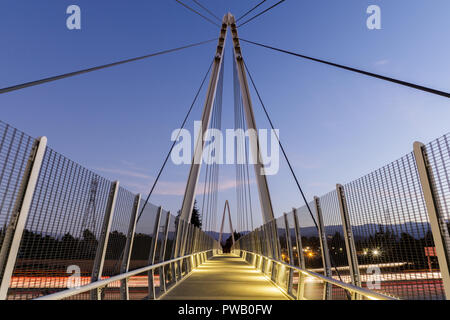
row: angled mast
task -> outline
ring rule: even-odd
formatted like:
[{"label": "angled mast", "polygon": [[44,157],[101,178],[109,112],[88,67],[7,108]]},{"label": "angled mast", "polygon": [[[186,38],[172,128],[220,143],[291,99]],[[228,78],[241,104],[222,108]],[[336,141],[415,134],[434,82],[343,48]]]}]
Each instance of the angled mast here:
[{"label": "angled mast", "polygon": [[232,243],[233,247],[235,243],[234,233],[232,225],[232,221],[231,216],[229,204],[228,200],[226,200],[224,207],[222,220],[219,238],[219,244],[221,244],[223,232],[224,225],[225,219],[226,209],[228,209],[228,214],[230,230],[231,235],[232,239]]},{"label": "angled mast", "polygon": [[[257,128],[253,110],[253,107],[248,84],[246,71],[239,40],[235,17],[229,13],[229,24],[231,31],[233,40],[234,54],[242,98],[243,105],[247,127],[247,129],[257,132]],[[263,164],[261,159],[259,139],[258,135],[256,135],[255,139],[250,139],[250,149],[252,153],[252,158],[256,160],[254,165],[255,175],[257,182],[260,203],[264,224],[274,219],[274,216],[272,203]]]},{"label": "angled mast", "polygon": [[[246,74],[237,29],[235,17],[231,13],[227,13],[223,19],[217,48],[202,116],[202,134],[207,131],[210,121],[223,59],[226,36],[228,31],[228,27],[230,27],[233,39],[234,57],[236,64],[246,121],[247,129],[257,132],[257,128]],[[181,212],[181,220],[190,221],[192,213],[195,197],[195,193],[199,177],[201,166],[203,149],[205,144],[204,137],[199,135],[196,139],[195,149],[186,187]],[[259,139],[256,134],[256,140],[250,139],[250,149],[252,153],[252,158],[257,160],[254,167],[257,183],[262,215],[264,223],[271,221],[274,217],[273,209],[267,181],[265,174],[259,147]]]},{"label": "angled mast", "polygon": [[201,118],[202,124],[200,135],[196,139],[193,159],[190,170],[184,196],[181,212],[181,220],[190,221],[194,204],[195,197],[195,193],[199,177],[201,166],[203,149],[205,144],[204,137],[202,136],[207,130],[209,126],[213,107],[216,96],[217,87],[223,60],[225,43],[228,30],[228,13],[223,19],[216,51],[211,73],[207,94]]}]

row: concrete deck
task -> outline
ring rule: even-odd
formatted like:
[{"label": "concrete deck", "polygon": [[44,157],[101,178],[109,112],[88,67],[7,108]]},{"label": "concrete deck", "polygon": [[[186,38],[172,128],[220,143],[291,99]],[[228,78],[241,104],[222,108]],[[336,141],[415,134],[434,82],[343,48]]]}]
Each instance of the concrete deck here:
[{"label": "concrete deck", "polygon": [[212,258],[192,272],[190,276],[163,297],[163,300],[287,300],[288,298],[275,286],[260,273],[242,259],[233,255],[221,255]]}]

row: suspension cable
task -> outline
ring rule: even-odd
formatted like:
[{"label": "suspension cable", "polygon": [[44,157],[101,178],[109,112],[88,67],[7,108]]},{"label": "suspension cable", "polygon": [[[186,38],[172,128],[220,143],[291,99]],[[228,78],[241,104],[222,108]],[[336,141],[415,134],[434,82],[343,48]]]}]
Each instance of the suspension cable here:
[{"label": "suspension cable", "polygon": [[238,22],[252,12],[268,0],[263,0],[260,2],[255,6],[248,11],[236,20],[236,22]]},{"label": "suspension cable", "polygon": [[184,46],[172,49],[162,51],[138,57],[120,61],[104,65],[81,70],[69,73],[51,77],[46,78],[34,81],[16,85],[9,87],[0,89],[0,94],[2,94],[13,91],[54,81],[75,76],[78,75],[112,67],[123,64],[145,59],[152,57],[169,53],[197,46],[211,42],[217,40],[217,38],[208,40]]},{"label": "suspension cable", "polygon": [[239,29],[241,27],[253,20],[267,12],[274,8],[285,1],[286,0],[282,0],[280,1],[268,8],[258,14],[247,20],[238,26]]},{"label": "suspension cable", "polygon": [[219,21],[221,24],[222,22],[223,21],[210,10],[203,5],[198,1],[197,0],[193,0],[195,3],[207,12],[213,17]]},{"label": "suspension cable", "polygon": [[179,0],[175,0],[175,1],[183,6],[189,10],[195,13],[210,23],[220,28],[221,26],[213,21],[207,17],[203,15],[194,9],[187,5],[181,1]]},{"label": "suspension cable", "polygon": [[450,98],[450,93],[437,90],[408,82],[384,76],[377,74],[354,68],[315,58],[277,48],[267,45],[258,43],[240,38],[240,40],[255,45],[284,53],[306,59],[328,65],[368,76],[395,83],[401,85],[413,88],[414,89],[423,91],[448,98]]},{"label": "suspension cable", "polygon": [[[254,89],[257,95],[261,105],[268,120],[273,131],[274,132],[285,159],[288,165],[292,175],[304,201],[310,215],[317,230],[319,230],[319,228],[315,218],[309,205],[295,173],[288,158],[283,146],[276,132],[272,121],[263,102],[258,90],[253,79],[244,60],[244,65],[251,81]],[[339,278],[342,283],[342,279],[339,271],[335,265],[334,261],[334,257],[330,254],[330,260],[331,264]],[[347,297],[349,300],[351,299],[350,294],[346,291]]]},{"label": "suspension cable", "polygon": [[213,61],[212,61],[204,77],[191,105],[183,121],[179,131],[176,138],[173,142],[172,146],[167,154],[165,159],[152,186],[143,206],[139,215],[137,219],[137,221],[139,221],[148,202],[153,192],[166,165],[174,147],[175,146],[180,135],[195,104],[207,78],[207,77],[211,70],[213,63]]}]

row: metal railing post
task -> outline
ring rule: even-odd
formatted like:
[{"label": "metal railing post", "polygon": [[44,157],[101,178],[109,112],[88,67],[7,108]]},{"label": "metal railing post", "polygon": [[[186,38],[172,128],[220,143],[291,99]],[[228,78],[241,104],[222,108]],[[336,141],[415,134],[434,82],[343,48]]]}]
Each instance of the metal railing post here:
[{"label": "metal railing post", "polygon": [[[112,221],[114,213],[119,186],[119,182],[115,180],[111,185],[109,196],[106,208],[101,231],[97,249],[92,272],[91,277],[91,282],[93,282],[101,280],[109,238]],[[103,293],[103,289],[99,288],[96,290],[91,291],[91,300],[101,300]]]},{"label": "metal railing post", "polygon": [[[332,278],[331,265],[326,235],[323,220],[322,212],[320,204],[320,200],[318,197],[314,197],[314,201],[316,209],[319,237],[321,248],[322,254],[322,258],[324,270],[324,276]],[[323,300],[330,300],[332,297],[332,286],[327,282],[324,286]]]},{"label": "metal railing post", "polygon": [[[290,264],[293,264],[294,258],[293,254],[293,250],[291,241],[290,230],[287,215],[288,214],[284,213],[284,217],[286,232],[286,238],[289,256],[289,260]],[[287,290],[288,288],[288,293],[292,294],[294,269],[290,269],[289,272]]]},{"label": "metal railing post", "polygon": [[5,230],[5,234],[0,253],[0,300],[6,300],[11,279],[19,250],[20,245],[30,208],[46,149],[47,141],[47,137],[41,137],[35,141],[34,145],[30,153],[26,168],[23,175],[19,192],[17,196],[15,204],[10,221]]},{"label": "metal railing post", "polygon": [[414,156],[415,158],[426,207],[430,222],[436,253],[442,277],[445,294],[447,300],[450,300],[450,245],[445,239],[450,239],[446,225],[446,222],[440,210],[439,199],[437,195],[436,188],[434,184],[432,170],[425,147],[421,142],[415,142],[413,147],[414,149]]},{"label": "metal railing post", "polygon": [[[155,218],[155,222],[154,227],[152,241],[150,249],[148,262],[149,266],[154,264],[157,246],[157,243],[159,234],[160,222],[162,212],[162,208],[161,205],[158,209],[157,214]],[[154,269],[148,271],[148,300],[155,299],[156,293],[155,295],[154,274]]]},{"label": "metal railing post", "polygon": [[[189,255],[192,253],[191,250],[192,233],[193,231],[192,229],[193,225],[188,223],[186,237],[186,242],[185,240],[186,245],[184,249],[184,253],[186,253],[182,255]],[[193,265],[192,258],[191,256],[186,262],[186,273],[189,273],[192,268],[192,263]]]},{"label": "metal railing post", "polygon": [[[299,266],[300,268],[305,270],[306,268],[305,257],[304,257],[302,241],[301,236],[300,226],[298,220],[297,209],[293,208],[294,223],[295,227],[296,241],[297,253],[299,262]],[[306,277],[300,272],[299,271],[298,278],[298,286],[297,299],[302,301],[305,297],[304,298],[305,286],[305,279]]]},{"label": "metal railing post", "polygon": [[[336,188],[342,222],[343,231],[345,242],[346,249],[347,253],[347,257],[349,264],[351,279],[353,285],[361,287],[361,279],[360,275],[355,243],[350,219],[348,210],[347,203],[345,196],[345,192],[343,186],[339,184],[337,184]],[[352,299],[360,300],[361,296],[355,293],[352,295]]]},{"label": "metal railing post", "polygon": [[[129,271],[129,267],[134,239],[135,232],[139,207],[141,196],[139,193],[135,198],[132,211],[131,213],[129,226],[127,234],[127,238],[123,254],[121,267],[120,272],[121,274]],[[129,300],[128,278],[121,281],[120,286],[120,295],[122,300]]]},{"label": "metal railing post", "polygon": [[272,223],[273,226],[272,226],[274,234],[275,244],[275,255],[276,259],[280,261],[281,259],[281,246],[279,240],[278,232],[276,222],[276,220],[273,220]]},{"label": "metal railing post", "polygon": [[[175,242],[173,246],[172,253],[172,258],[174,258],[178,257],[179,245],[180,239],[180,235],[182,231],[182,226],[179,224],[182,224],[182,221],[178,215],[175,220],[176,226],[176,235],[174,240]],[[178,282],[178,262],[175,262],[173,266],[173,271],[175,282]]]},{"label": "metal railing post", "polygon": [[[163,240],[162,249],[160,253],[160,262],[163,262],[165,258],[168,235],[170,220],[170,216],[171,218],[170,212],[168,212],[165,223],[164,236]],[[166,285],[165,272],[164,267],[161,267],[159,271],[160,284],[160,288],[161,292],[165,292],[166,290]]]},{"label": "metal railing post", "polygon": [[[176,274],[176,263],[172,263],[167,267],[170,269],[171,279],[171,284],[178,281]],[[171,250],[170,259],[174,259],[175,257],[175,252],[176,246],[175,244],[177,235],[176,234],[172,241],[172,245]],[[176,232],[178,232],[177,229],[176,227]]]}]

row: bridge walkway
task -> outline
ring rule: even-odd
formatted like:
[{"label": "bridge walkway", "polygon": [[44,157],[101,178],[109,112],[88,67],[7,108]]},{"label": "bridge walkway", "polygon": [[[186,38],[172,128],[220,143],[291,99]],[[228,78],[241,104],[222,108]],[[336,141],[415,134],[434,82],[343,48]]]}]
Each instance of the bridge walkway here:
[{"label": "bridge walkway", "polygon": [[202,265],[193,271],[191,275],[176,287],[165,295],[161,300],[288,300],[288,297],[277,287],[270,282],[264,275],[238,256],[227,254],[223,254],[212,258]]}]

